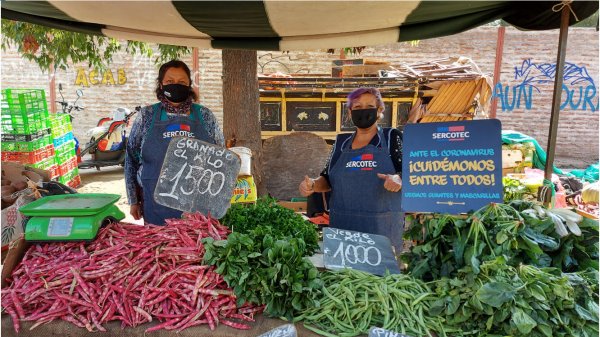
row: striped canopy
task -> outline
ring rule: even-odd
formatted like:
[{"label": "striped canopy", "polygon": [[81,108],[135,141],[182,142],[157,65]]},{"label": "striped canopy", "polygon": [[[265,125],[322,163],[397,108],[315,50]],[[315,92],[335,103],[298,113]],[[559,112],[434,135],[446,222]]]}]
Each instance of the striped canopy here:
[{"label": "striped canopy", "polygon": [[[500,19],[520,29],[541,30],[559,28],[560,10],[563,5],[560,1],[63,1],[25,1],[3,0],[1,16],[7,19],[34,23],[60,29],[103,35],[122,39],[206,48],[220,48],[266,50],[305,50],[373,45],[424,39],[454,34]],[[575,1],[570,4],[572,9],[571,24],[576,23],[575,16],[581,21],[598,10],[598,1]]]}]

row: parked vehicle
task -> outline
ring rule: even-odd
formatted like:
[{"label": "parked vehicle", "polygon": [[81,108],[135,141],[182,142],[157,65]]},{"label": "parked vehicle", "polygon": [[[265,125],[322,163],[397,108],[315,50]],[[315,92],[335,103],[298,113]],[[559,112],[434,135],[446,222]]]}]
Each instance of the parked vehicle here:
[{"label": "parked vehicle", "polygon": [[[77,145],[76,150],[79,168],[91,168],[95,167],[98,171],[102,167],[124,165],[127,139],[126,130],[133,115],[142,109],[139,105],[133,112],[126,108],[121,107],[114,109],[112,117],[105,117],[100,119],[95,127],[89,130],[86,135],[90,137],[83,147],[78,139],[75,139]],[[59,92],[63,101],[58,101],[62,108],[62,113],[68,114],[73,121],[74,113],[85,109],[76,102],[84,95],[81,89],[76,90],[77,98],[73,103],[66,102],[62,93],[62,85],[59,83]],[[83,158],[88,154],[92,155],[88,160]]]}]

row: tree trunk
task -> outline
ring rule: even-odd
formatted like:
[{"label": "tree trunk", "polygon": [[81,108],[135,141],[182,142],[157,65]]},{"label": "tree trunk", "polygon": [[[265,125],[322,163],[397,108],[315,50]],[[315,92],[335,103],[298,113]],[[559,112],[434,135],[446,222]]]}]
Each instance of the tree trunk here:
[{"label": "tree trunk", "polygon": [[259,108],[259,92],[257,74],[257,52],[246,50],[232,50],[224,49],[222,53],[223,75],[223,125],[226,144],[250,148],[252,152],[252,172],[257,188],[258,195],[267,195],[266,185],[263,180],[262,159],[262,147]]}]

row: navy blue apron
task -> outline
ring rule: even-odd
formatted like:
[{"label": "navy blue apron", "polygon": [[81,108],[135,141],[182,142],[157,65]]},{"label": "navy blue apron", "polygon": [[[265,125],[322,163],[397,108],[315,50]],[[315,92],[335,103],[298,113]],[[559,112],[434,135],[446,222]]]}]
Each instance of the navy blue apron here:
[{"label": "navy blue apron", "polygon": [[189,116],[185,115],[179,116],[173,119],[168,119],[165,110],[161,107],[161,103],[157,103],[152,106],[153,110],[152,122],[145,139],[141,154],[142,164],[141,180],[143,192],[143,216],[145,223],[160,225],[165,225],[165,219],[181,218],[182,212],[156,203],[154,199],[154,193],[169,143],[173,137],[188,137],[193,138],[214,144],[214,140],[210,137],[204,125],[204,122],[198,105],[192,104],[192,110]]},{"label": "navy blue apron", "polygon": [[396,174],[394,165],[390,155],[389,140],[384,137],[382,128],[378,128],[379,142],[377,146],[371,144],[359,149],[352,149],[351,145],[355,134],[345,140],[341,147],[341,155],[329,171],[329,178],[331,185],[330,214],[330,227],[388,236],[398,255],[402,252],[402,238],[404,218],[401,209],[401,193],[387,191],[384,187],[384,180],[378,177],[376,173],[387,174]]}]

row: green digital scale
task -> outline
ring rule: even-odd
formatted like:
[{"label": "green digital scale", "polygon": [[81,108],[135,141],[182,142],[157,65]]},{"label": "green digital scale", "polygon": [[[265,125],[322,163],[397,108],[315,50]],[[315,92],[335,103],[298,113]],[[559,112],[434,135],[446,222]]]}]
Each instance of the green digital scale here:
[{"label": "green digital scale", "polygon": [[20,208],[20,212],[26,216],[31,217],[25,226],[25,240],[33,242],[58,241],[90,241],[94,239],[101,227],[111,222],[117,222],[125,218],[125,214],[114,204],[121,196],[114,194],[68,194],[43,197]]}]

